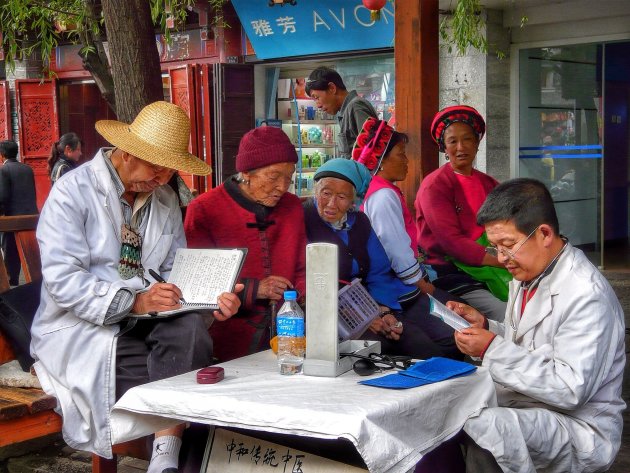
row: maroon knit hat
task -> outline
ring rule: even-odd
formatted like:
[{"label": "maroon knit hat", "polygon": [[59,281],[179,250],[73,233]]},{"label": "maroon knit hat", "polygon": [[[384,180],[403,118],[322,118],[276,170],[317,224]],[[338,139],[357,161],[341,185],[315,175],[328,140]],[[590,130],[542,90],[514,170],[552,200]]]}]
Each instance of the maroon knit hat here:
[{"label": "maroon knit hat", "polygon": [[248,171],[264,167],[273,164],[286,162],[293,163],[297,163],[298,157],[294,146],[287,135],[279,128],[268,126],[263,126],[254,129],[246,133],[240,141],[238,153],[236,157],[236,171],[241,172]]},{"label": "maroon knit hat", "polygon": [[461,122],[469,125],[473,130],[477,136],[479,141],[482,139],[485,133],[485,121],[478,111],[472,107],[463,105],[457,105],[444,108],[436,114],[432,122],[430,131],[434,140],[438,145],[441,152],[445,152],[444,135],[447,128],[452,124],[456,122]]}]

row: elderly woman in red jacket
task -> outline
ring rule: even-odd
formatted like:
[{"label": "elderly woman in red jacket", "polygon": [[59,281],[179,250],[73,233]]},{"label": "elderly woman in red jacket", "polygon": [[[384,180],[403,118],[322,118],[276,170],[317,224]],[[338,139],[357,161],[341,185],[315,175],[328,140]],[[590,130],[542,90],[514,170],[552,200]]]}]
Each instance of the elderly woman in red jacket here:
[{"label": "elderly woman in red jacket", "polygon": [[214,344],[214,355],[222,362],[269,348],[272,309],[282,301],[284,290],[294,288],[304,296],[305,284],[305,255],[306,239],[303,210],[299,198],[287,192],[292,181],[298,156],[293,145],[283,130],[272,127],[259,127],[245,134],[241,140],[236,160],[237,175],[230,177],[226,182],[195,199],[189,204],[184,225],[188,246],[192,248],[248,248],[248,253],[240,274],[246,288],[239,294],[243,300],[240,311],[226,323],[212,325],[210,331]]},{"label": "elderly woman in red jacket", "polygon": [[431,133],[441,152],[445,152],[448,162],[424,178],[415,199],[416,221],[418,232],[418,243],[425,256],[425,262],[430,278],[435,286],[460,296],[485,315],[496,320],[503,320],[507,304],[490,292],[486,284],[460,269],[464,265],[475,268],[488,267],[504,268],[498,259],[485,251],[485,246],[477,241],[484,233],[483,227],[477,224],[476,215],[490,191],[499,184],[494,178],[475,169],[474,164],[480,142],[485,132],[485,121],[478,111],[468,106],[458,105],[445,108],[435,115],[431,128]]}]

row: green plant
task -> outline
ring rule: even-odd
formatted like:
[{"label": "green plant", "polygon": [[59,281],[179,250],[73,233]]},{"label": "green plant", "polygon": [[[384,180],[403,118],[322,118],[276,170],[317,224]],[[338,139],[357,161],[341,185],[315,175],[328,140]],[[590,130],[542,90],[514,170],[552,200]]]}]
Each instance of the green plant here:
[{"label": "green plant", "polygon": [[[486,23],[482,11],[482,6],[480,0],[457,0],[456,8],[450,12],[442,12],[446,13],[440,23],[439,30],[441,38],[447,46],[449,53],[453,53],[453,47],[460,55],[465,55],[470,46],[484,53],[488,52],[489,47],[487,39],[484,33]],[[505,52],[497,49],[495,52],[499,59],[505,58]],[[521,16],[521,29],[527,22],[527,16]]]},{"label": "green plant", "polygon": [[[2,0],[0,4],[0,31],[2,31],[2,45],[5,51],[5,59],[9,70],[14,70],[16,60],[22,60],[37,52],[41,53],[46,68],[51,54],[55,47],[62,42],[82,45],[81,53],[84,57],[96,50],[95,41],[101,41],[104,36],[103,29],[103,20],[99,2],[95,0]],[[152,17],[155,26],[159,27],[169,42],[173,31],[169,26],[168,18],[172,19],[176,29],[185,23],[186,14],[195,4],[195,0],[149,0]],[[213,20],[215,25],[225,26],[222,14],[222,7],[227,0],[209,0],[208,3],[215,13]]]}]

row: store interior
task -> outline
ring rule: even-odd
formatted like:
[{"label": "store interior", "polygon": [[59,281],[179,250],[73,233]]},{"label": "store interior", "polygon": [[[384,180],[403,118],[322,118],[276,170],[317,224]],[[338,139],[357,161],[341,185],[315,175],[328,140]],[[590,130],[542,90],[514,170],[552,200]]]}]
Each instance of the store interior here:
[{"label": "store interior", "polygon": [[294,143],[299,158],[292,190],[298,196],[305,197],[313,194],[313,177],[318,167],[337,156],[336,137],[340,130],[335,117],[316,109],[315,102],[306,95],[304,88],[306,79],[312,70],[320,66],[326,66],[338,70],[348,91],[354,90],[373,104],[380,118],[395,124],[394,79],[394,57],[390,54],[374,56],[366,57],[340,58],[335,60],[295,62],[257,65],[254,72],[257,90],[256,111],[257,123],[281,127]]}]

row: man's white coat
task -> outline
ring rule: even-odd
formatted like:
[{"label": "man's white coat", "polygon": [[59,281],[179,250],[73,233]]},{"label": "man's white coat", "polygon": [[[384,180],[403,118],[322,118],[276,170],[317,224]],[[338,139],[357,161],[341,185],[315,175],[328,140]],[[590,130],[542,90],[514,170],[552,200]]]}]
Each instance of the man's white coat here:
[{"label": "man's white coat", "polygon": [[[91,451],[105,457],[112,457],[109,414],[115,400],[115,354],[118,325],[104,326],[103,322],[108,308],[118,290],[124,287],[139,289],[145,287],[139,277],[122,281],[117,270],[120,256],[123,215],[120,203],[101,149],[92,161],[65,175],[55,184],[41,213],[37,233],[42,260],[43,283],[40,306],[33,322],[31,351],[36,360],[35,369],[45,391],[57,398],[59,410],[63,417],[63,434],[67,444],[76,449]],[[181,215],[176,195],[165,185],[154,190],[143,244],[142,263],[146,270],[151,268],[168,277],[177,248],[186,246]]]},{"label": "man's white coat", "polygon": [[481,447],[491,451],[505,472],[579,472],[604,471],[613,461],[619,449],[625,404],[621,397],[622,380],[625,363],[624,330],[624,314],[610,285],[579,249],[567,245],[551,274],[542,279],[537,291],[527,304],[523,316],[519,316],[523,293],[518,280],[511,283],[506,317],[503,324],[490,321],[492,332],[499,333],[484,355],[483,366],[488,368],[496,384],[499,407],[486,409],[466,423],[465,430]]}]

